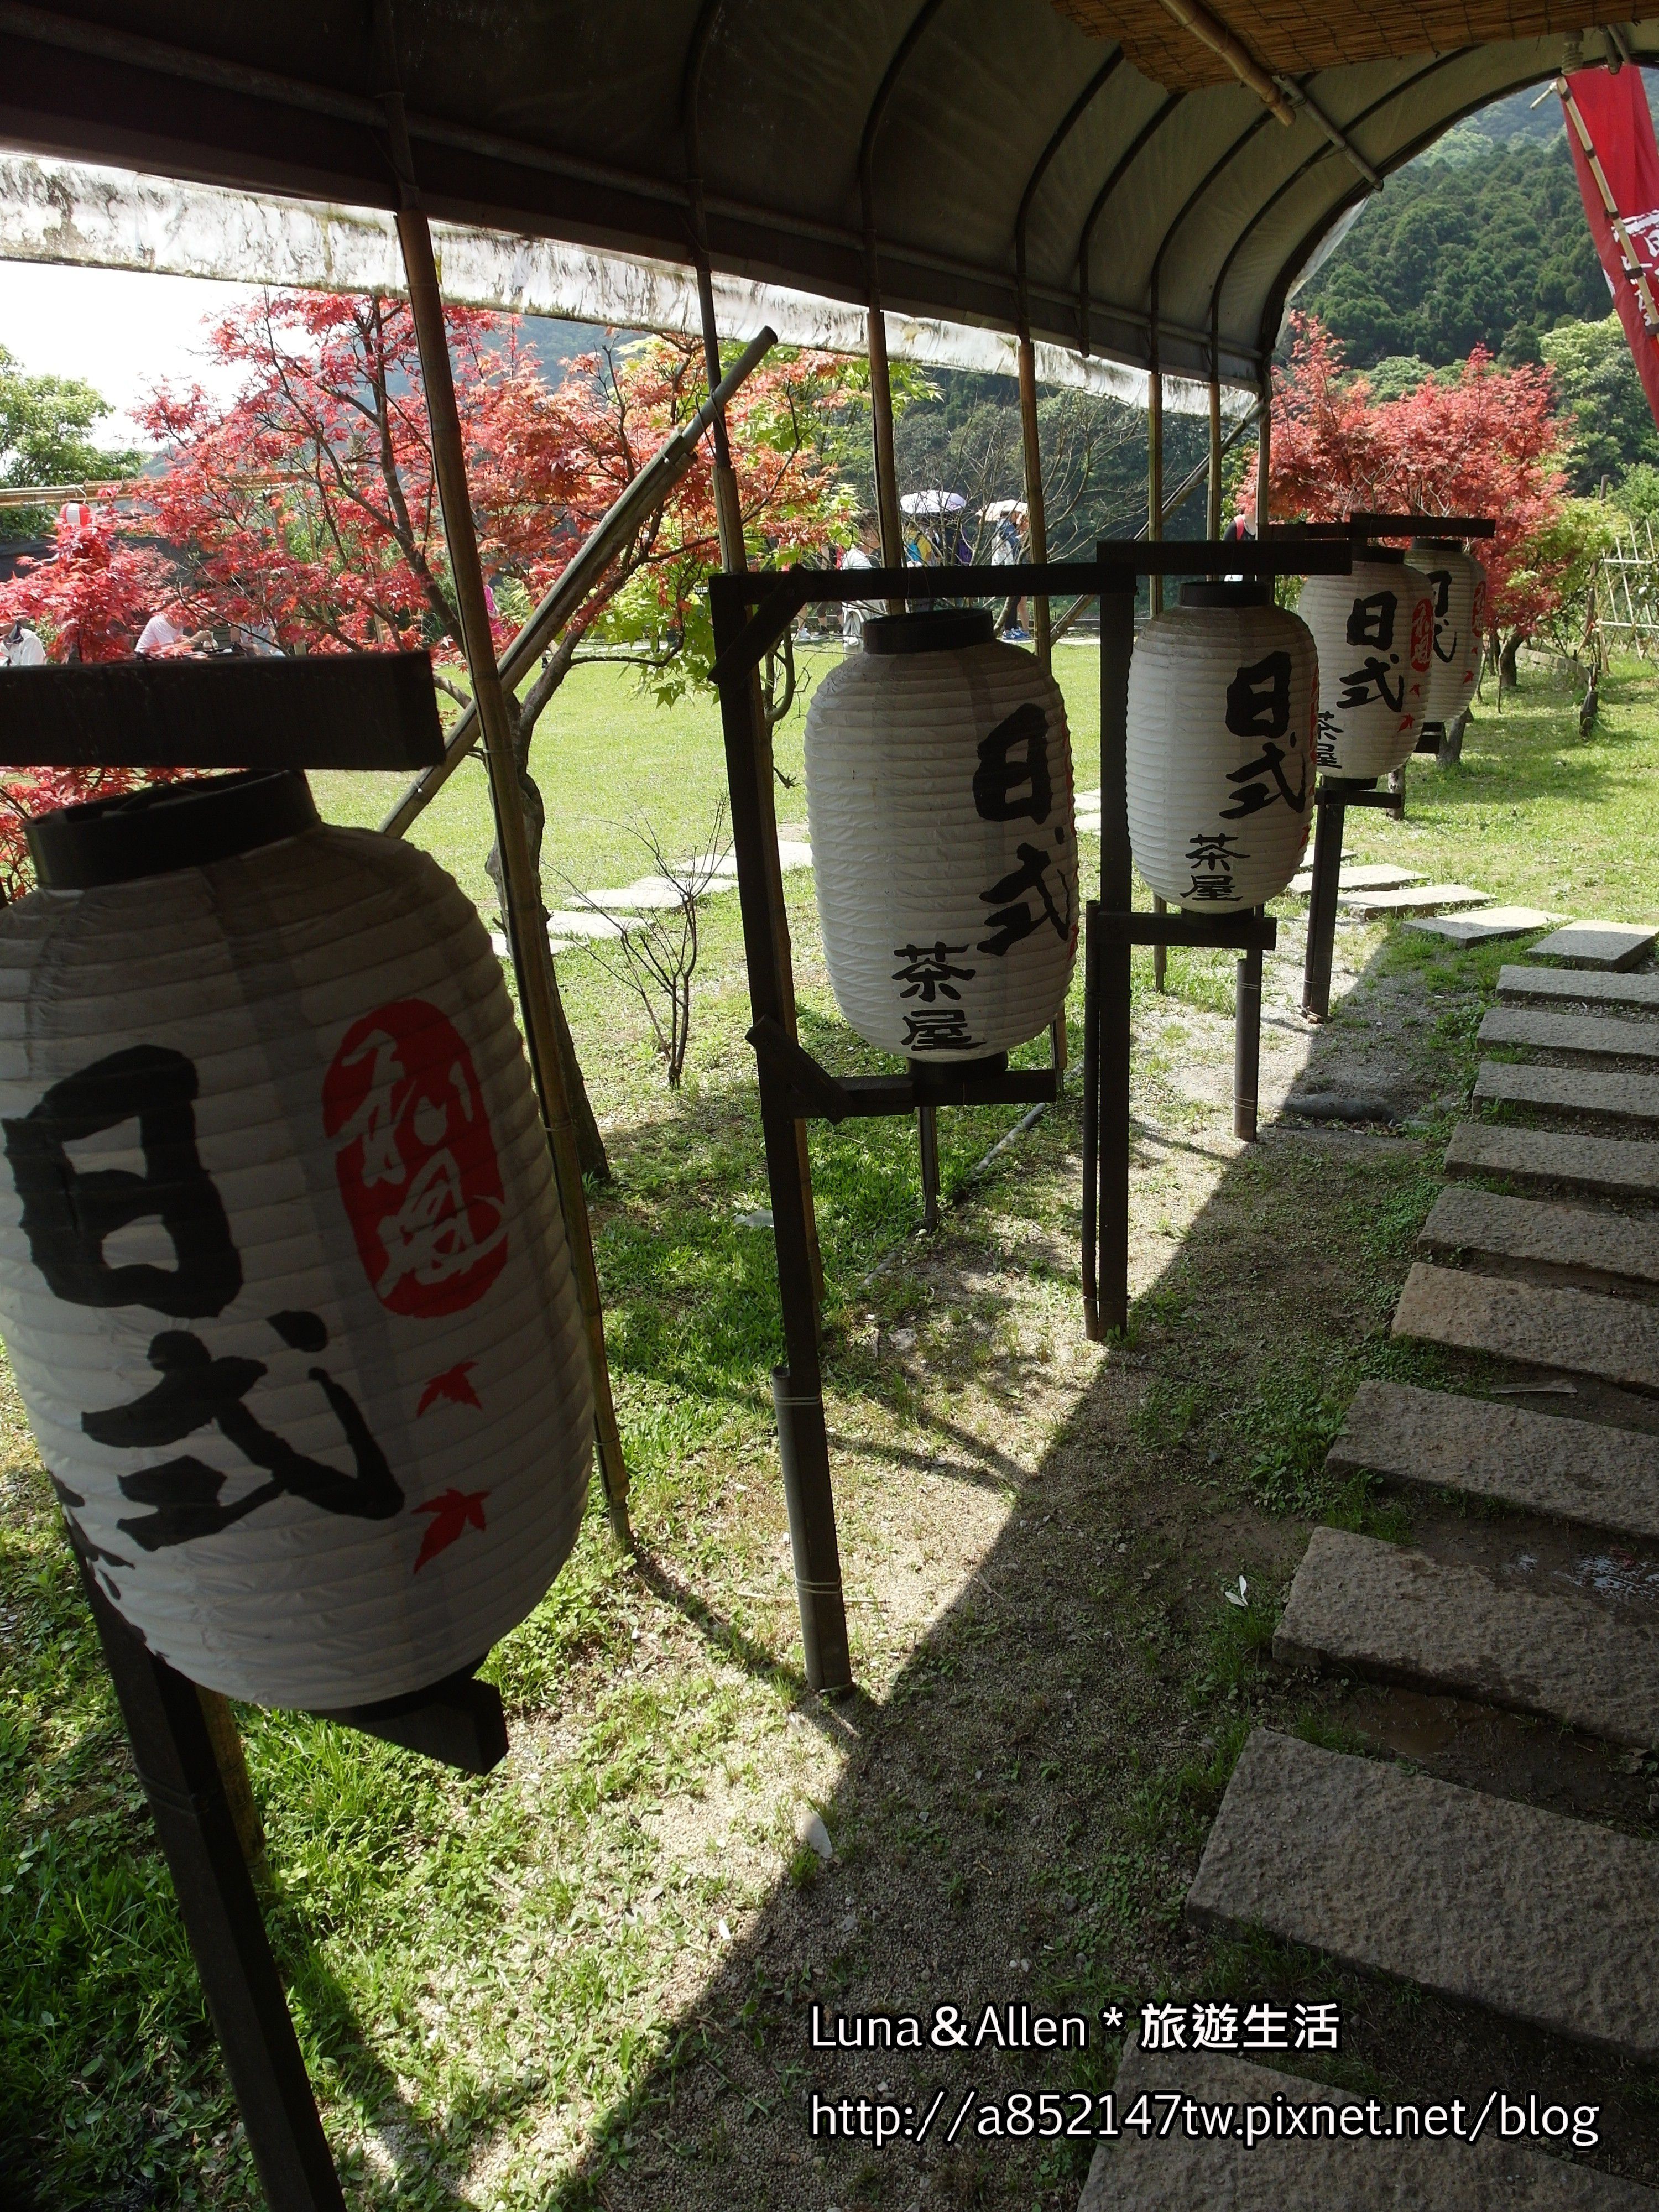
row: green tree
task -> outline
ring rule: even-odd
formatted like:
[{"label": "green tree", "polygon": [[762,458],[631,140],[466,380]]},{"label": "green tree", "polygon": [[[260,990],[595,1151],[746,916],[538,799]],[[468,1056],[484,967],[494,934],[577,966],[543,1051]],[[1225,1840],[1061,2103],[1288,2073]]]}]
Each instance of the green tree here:
[{"label": "green tree", "polygon": [[1605,476],[1617,481],[1638,463],[1659,464],[1659,432],[1616,313],[1598,322],[1567,322],[1544,334],[1540,342],[1543,359],[1552,367],[1562,408],[1574,425],[1568,456],[1571,489],[1581,494],[1595,491]]},{"label": "green tree", "polygon": [[1440,366],[1465,359],[1478,344],[1510,363],[1536,357],[1540,337],[1566,318],[1593,321],[1606,314],[1607,293],[1559,118],[1547,142],[1517,136],[1499,147],[1471,140],[1463,158],[1426,157],[1394,175],[1297,301],[1342,340],[1350,363],[1366,369],[1392,356],[1412,356]]},{"label": "green tree", "polygon": [[[96,446],[90,434],[94,425],[113,411],[92,385],[80,380],[27,374],[14,356],[0,345],[0,486],[12,488],[108,480],[137,475],[141,458],[135,451],[112,451]],[[52,509],[43,507],[0,509],[0,538],[35,537],[50,528]]]}]

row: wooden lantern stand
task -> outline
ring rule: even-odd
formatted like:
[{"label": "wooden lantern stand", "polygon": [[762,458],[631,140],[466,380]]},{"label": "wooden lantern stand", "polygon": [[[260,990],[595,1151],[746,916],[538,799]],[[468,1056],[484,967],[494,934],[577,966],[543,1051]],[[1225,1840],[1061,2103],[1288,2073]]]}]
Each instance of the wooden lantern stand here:
[{"label": "wooden lantern stand", "polygon": [[[828,1693],[850,1688],[852,1677],[822,1385],[817,1300],[810,1256],[817,1243],[811,1189],[801,1170],[798,1124],[909,1114],[921,1107],[1053,1101],[1060,1091],[1058,1066],[1018,1070],[981,1061],[971,1071],[915,1066],[908,1073],[834,1077],[790,1036],[784,1016],[793,990],[757,764],[765,759],[765,732],[753,672],[808,603],[1098,596],[1101,607],[1102,881],[1100,900],[1088,903],[1085,941],[1084,1283],[1085,1329],[1092,1339],[1127,1326],[1130,948],[1133,943],[1237,946],[1244,991],[1260,1017],[1260,952],[1273,942],[1274,922],[1257,912],[1223,919],[1132,912],[1126,777],[1127,683],[1139,575],[1346,574],[1352,559],[1346,537],[1293,543],[1101,542],[1094,562],[817,571],[805,568],[714,576],[709,589],[739,891],[778,1272],[785,1358],[773,1374],[774,1395],[808,1684]],[[1253,1097],[1255,1042],[1238,1053]]]},{"label": "wooden lantern stand", "polygon": [[[1316,818],[1302,1005],[1304,1013],[1321,1023],[1328,1018],[1341,857],[1346,812],[1350,807],[1372,808],[1404,819],[1403,792],[1380,786],[1378,780],[1335,776],[1322,772],[1316,792]],[[1270,539],[1308,543],[1346,538],[1358,552],[1365,542],[1380,538],[1424,535],[1480,539],[1492,538],[1496,526],[1492,519],[1355,512],[1345,523],[1291,526],[1269,532]],[[1430,744],[1421,739],[1414,750],[1439,751],[1439,738]]]}]

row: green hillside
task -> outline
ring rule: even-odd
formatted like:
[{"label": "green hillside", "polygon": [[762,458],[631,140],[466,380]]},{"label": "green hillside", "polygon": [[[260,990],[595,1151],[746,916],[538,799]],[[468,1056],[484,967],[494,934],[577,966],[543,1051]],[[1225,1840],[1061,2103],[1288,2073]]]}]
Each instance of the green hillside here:
[{"label": "green hillside", "polygon": [[1540,335],[1564,320],[1600,320],[1609,309],[1607,285],[1593,244],[1559,121],[1547,140],[1516,136],[1500,144],[1463,125],[1433,155],[1401,170],[1373,198],[1340,248],[1297,297],[1296,306],[1316,312],[1343,341],[1352,363],[1361,368],[1403,355],[1438,365],[1465,358],[1478,343],[1507,360],[1537,359]]}]

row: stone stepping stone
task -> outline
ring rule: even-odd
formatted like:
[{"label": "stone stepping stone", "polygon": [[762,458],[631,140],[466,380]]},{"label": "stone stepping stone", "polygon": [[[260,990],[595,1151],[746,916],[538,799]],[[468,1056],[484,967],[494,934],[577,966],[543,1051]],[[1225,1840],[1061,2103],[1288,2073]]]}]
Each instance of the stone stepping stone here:
[{"label": "stone stepping stone", "polygon": [[780,836],[778,847],[781,868],[784,872],[811,868],[812,865],[811,848],[805,841],[788,839]]},{"label": "stone stepping stone", "polygon": [[1352,892],[1338,891],[1340,902],[1359,912],[1372,914],[1398,914],[1428,913],[1449,908],[1478,907],[1490,904],[1491,895],[1463,885],[1453,884],[1431,884],[1413,888]]},{"label": "stone stepping stone", "polygon": [[1516,1281],[1418,1262],[1412,1267],[1394,1316],[1391,1334],[1513,1360],[1522,1364],[1592,1376],[1640,1391],[1659,1391],[1659,1310],[1644,1302]]},{"label": "stone stepping stone", "polygon": [[[1404,2135],[1389,2141],[1339,2135],[1331,2118],[1310,2118],[1305,2133],[1244,2142],[1243,2112],[1247,2106],[1360,2106],[1360,2096],[1273,2070],[1225,2051],[1145,2051],[1137,2039],[1125,2050],[1113,2087],[1116,2122],[1146,2097],[1153,2124],[1149,2133],[1133,2129],[1097,2146],[1078,2212],[1191,2212],[1202,2206],[1242,2212],[1400,2212],[1402,2206],[1431,2206],[1443,2212],[1657,2212],[1659,2193],[1498,2135],[1496,2112],[1477,2140]],[[1159,2133],[1170,2096],[1212,2107],[1234,2106],[1238,2116],[1229,2136],[1188,2138],[1180,2119],[1165,2136]],[[1390,2125],[1397,2099],[1382,2100]]]},{"label": "stone stepping stone", "polygon": [[1505,964],[1500,970],[1497,992],[1500,999],[1576,1001],[1606,1006],[1659,1009],[1659,974],[1629,975],[1557,969],[1539,969],[1520,964]]},{"label": "stone stepping stone", "polygon": [[1476,1103],[1494,1102],[1528,1105],[1577,1115],[1659,1121],[1659,1083],[1648,1075],[1559,1066],[1543,1066],[1481,1061],[1472,1096]]},{"label": "stone stepping stone", "polygon": [[1492,907],[1471,914],[1410,919],[1404,927],[1456,943],[1491,942],[1522,936],[1546,927],[1559,917],[1525,907]]},{"label": "stone stepping stone", "polygon": [[1659,2057],[1659,2013],[1650,1996],[1659,1970],[1659,1844],[1372,1760],[1327,1751],[1274,1731],[1257,1729],[1239,1758],[1187,1900],[1187,1913],[1200,1924],[1240,1931],[1259,1926],[1281,1941],[1310,1945],[1346,1966],[1397,1978],[1578,2041],[1650,2061]]},{"label": "stone stepping stone", "polygon": [[[1363,890],[1393,890],[1422,883],[1421,875],[1392,864],[1366,864],[1346,865],[1346,856],[1339,873],[1339,895]],[[1297,871],[1289,887],[1291,892],[1307,896],[1312,889],[1312,864]]]},{"label": "stone stepping stone", "polygon": [[1618,1745],[1648,1750],[1659,1745],[1659,1631],[1623,1624],[1588,1600],[1506,1589],[1479,1568],[1439,1562],[1421,1553],[1328,1527],[1318,1527],[1297,1571],[1272,1649],[1275,1661],[1440,1692],[1545,1717]]},{"label": "stone stepping stone", "polygon": [[1540,1413],[1511,1404],[1369,1380],[1359,1386],[1325,1463],[1336,1474],[1364,1473],[1495,1502],[1555,1519],[1643,1540],[1659,1540],[1659,1436]]},{"label": "stone stepping stone", "polygon": [[1493,1194],[1476,1187],[1455,1185],[1443,1189],[1419,1236],[1419,1246],[1445,1254],[1463,1251],[1589,1272],[1623,1281],[1659,1285],[1659,1222],[1636,1220],[1614,1213]]},{"label": "stone stepping stone", "polygon": [[1645,927],[1593,921],[1574,921],[1531,948],[1531,958],[1551,958],[1590,969],[1617,970],[1635,966],[1659,937],[1659,930]]},{"label": "stone stepping stone", "polygon": [[1476,1037],[1479,1044],[1530,1047],[1541,1050],[1659,1061],[1659,1022],[1601,1014],[1570,1012],[1501,1004],[1487,1010]]},{"label": "stone stepping stone", "polygon": [[1455,1127],[1443,1161],[1449,1176],[1492,1175],[1537,1184],[1571,1186],[1612,1197],[1659,1200],[1659,1143],[1561,1133],[1466,1121]]},{"label": "stone stepping stone", "polygon": [[548,918],[549,938],[558,938],[571,941],[617,939],[623,934],[623,926],[620,921],[587,908],[556,910]]},{"label": "stone stepping stone", "polygon": [[599,907],[619,912],[671,910],[681,905],[681,893],[666,878],[646,877],[624,887],[594,890],[586,895]]}]

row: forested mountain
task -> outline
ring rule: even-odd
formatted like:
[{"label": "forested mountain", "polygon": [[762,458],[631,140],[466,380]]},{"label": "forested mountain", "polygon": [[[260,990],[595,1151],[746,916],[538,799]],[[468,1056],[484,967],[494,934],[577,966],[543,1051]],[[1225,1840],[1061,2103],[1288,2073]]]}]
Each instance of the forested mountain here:
[{"label": "forested mountain", "polygon": [[1343,341],[1352,363],[1364,368],[1391,356],[1414,356],[1439,365],[1466,357],[1477,343],[1508,361],[1537,359],[1540,335],[1562,320],[1600,320],[1609,311],[1607,289],[1589,234],[1558,111],[1556,125],[1547,141],[1518,135],[1500,144],[1466,124],[1443,143],[1443,151],[1395,173],[1370,202],[1346,240],[1297,299],[1297,307],[1316,312]]}]

